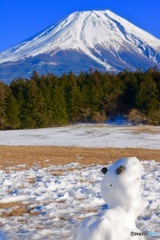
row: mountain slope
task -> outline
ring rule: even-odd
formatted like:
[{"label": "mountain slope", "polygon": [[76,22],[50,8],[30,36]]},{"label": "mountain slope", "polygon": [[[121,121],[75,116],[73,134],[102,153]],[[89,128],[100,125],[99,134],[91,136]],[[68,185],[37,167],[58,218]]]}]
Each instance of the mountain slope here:
[{"label": "mountain slope", "polygon": [[0,54],[0,79],[10,81],[13,77],[22,76],[26,77],[30,76],[34,69],[42,73],[52,72],[59,75],[70,70],[76,73],[80,72],[81,70],[86,71],[90,68],[95,68],[101,71],[119,71],[125,69],[134,70],[139,67],[146,69],[155,65],[160,66],[160,40],[130,23],[124,19],[107,10],[105,11],[96,11],[76,12],[70,15],[66,18],[55,25],[51,26],[40,33],[25,41],[8,49]]}]

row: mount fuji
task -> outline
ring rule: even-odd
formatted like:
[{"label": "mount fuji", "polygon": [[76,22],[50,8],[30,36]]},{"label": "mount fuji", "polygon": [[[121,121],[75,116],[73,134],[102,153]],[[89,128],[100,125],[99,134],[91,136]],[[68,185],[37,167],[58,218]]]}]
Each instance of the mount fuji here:
[{"label": "mount fuji", "polygon": [[160,67],[160,40],[129,22],[121,17],[108,10],[104,11],[93,11],[75,12],[56,24],[49,27],[38,34],[4,51],[0,53],[0,79],[6,83],[10,83],[14,78],[21,77],[30,77],[35,69],[39,74],[45,74],[49,72],[58,75],[71,71],[77,75],[80,71],[87,71],[91,68],[101,71],[117,72],[126,69],[133,71],[139,68],[144,70],[155,66]]}]

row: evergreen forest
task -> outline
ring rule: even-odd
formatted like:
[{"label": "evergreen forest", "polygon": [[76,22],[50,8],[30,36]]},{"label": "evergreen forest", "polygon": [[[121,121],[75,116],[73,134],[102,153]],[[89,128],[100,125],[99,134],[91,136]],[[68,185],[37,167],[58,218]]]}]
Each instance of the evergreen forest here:
[{"label": "evergreen forest", "polygon": [[153,67],[144,72],[140,69],[134,72],[132,72],[125,70],[117,74],[105,72],[105,73],[90,69],[90,71],[86,73],[82,72],[78,75],[74,75],[72,71],[59,77],[50,73],[40,76],[35,70],[30,78],[31,79],[20,78],[13,80],[10,85],[6,85],[2,82],[0,82],[0,129],[18,129],[39,128],[59,126],[81,122],[100,123],[104,123],[109,118],[113,118],[118,115],[123,116],[134,124],[147,124],[160,125],[160,72],[157,67]]}]

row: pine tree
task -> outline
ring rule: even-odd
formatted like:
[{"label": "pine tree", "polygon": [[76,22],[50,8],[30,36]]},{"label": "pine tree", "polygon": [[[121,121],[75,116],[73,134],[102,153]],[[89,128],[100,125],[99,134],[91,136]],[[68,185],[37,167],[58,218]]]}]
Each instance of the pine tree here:
[{"label": "pine tree", "polygon": [[20,125],[19,114],[18,108],[16,100],[11,91],[9,87],[7,90],[6,105],[6,127],[10,129],[15,129],[19,128]]},{"label": "pine tree", "polygon": [[51,95],[53,82],[54,76],[48,74],[47,76],[42,76],[41,80],[40,80],[38,88],[39,88],[40,96],[41,94],[43,95],[39,98],[43,98],[43,126],[46,127],[51,127],[53,125],[52,120],[52,100]]},{"label": "pine tree", "polygon": [[158,95],[159,97],[157,85],[155,81],[153,79],[152,75],[147,73],[148,74],[144,75],[144,78],[141,83],[140,86],[139,90],[137,94],[137,107],[141,110],[147,115],[149,115],[150,112],[153,112],[159,109],[159,104]]},{"label": "pine tree", "polygon": [[12,81],[12,83],[10,85],[11,90],[13,95],[16,100],[18,110],[19,114],[18,116],[19,118],[20,124],[19,128],[25,128],[25,124],[26,114],[26,107],[28,99],[27,96],[27,84],[26,80],[22,78],[18,78],[17,80]]},{"label": "pine tree", "polygon": [[60,87],[56,86],[53,91],[52,106],[52,118],[53,126],[59,126],[64,125],[68,123],[68,118],[66,104],[66,100],[65,98],[63,89]]},{"label": "pine tree", "polygon": [[74,123],[80,120],[82,105],[82,97],[79,90],[78,86],[74,85],[74,87],[73,85],[68,96],[68,112],[69,118],[72,123]]},{"label": "pine tree", "polygon": [[0,129],[5,129],[6,125],[6,119],[7,121],[6,116],[6,87],[1,81],[0,84]]},{"label": "pine tree", "polygon": [[31,128],[38,128],[45,127],[46,125],[46,109],[45,100],[43,96],[42,91],[38,86],[37,80],[33,79],[31,79],[28,83],[28,89],[26,109],[26,123],[28,126],[29,124]]}]

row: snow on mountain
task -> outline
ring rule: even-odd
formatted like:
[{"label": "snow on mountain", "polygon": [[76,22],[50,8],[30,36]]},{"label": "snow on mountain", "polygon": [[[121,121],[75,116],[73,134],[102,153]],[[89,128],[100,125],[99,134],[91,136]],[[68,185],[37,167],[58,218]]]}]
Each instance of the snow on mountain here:
[{"label": "snow on mountain", "polygon": [[[104,71],[119,71],[125,69],[134,70],[141,66],[143,70],[156,65],[160,66],[160,40],[146,32],[135,26],[129,22],[108,10],[105,11],[93,11],[77,12],[73,13],[63,20],[56,24],[51,26],[40,33],[23,42],[8,49],[0,53],[0,69],[2,72],[0,75],[1,79],[5,78],[5,72],[10,72],[10,77],[13,77],[13,73],[16,68],[15,77],[20,75],[25,76],[29,76],[35,68],[41,73],[52,72],[59,75],[63,73],[71,70],[76,73],[80,72],[81,70],[85,71],[92,67]],[[20,67],[24,69],[19,71]]]}]

